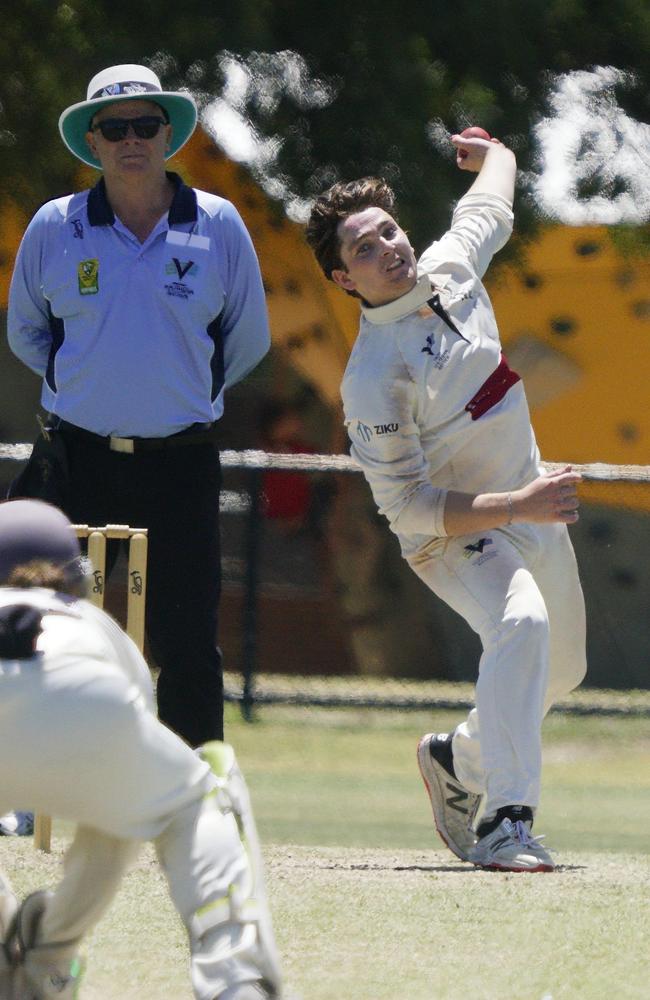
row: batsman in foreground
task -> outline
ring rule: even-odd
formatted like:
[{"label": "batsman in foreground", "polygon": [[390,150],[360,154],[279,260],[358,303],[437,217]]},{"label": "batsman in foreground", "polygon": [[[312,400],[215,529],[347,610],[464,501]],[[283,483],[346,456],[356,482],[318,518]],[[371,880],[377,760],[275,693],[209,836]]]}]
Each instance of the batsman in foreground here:
[{"label": "batsman in foreground", "polygon": [[149,670],[133,642],[107,614],[79,596],[86,587],[86,572],[73,527],[58,509],[35,499],[0,503],[0,751],[5,765],[0,776],[0,810],[28,802],[40,812],[76,822],[76,834],[66,856],[63,880],[53,892],[36,892],[19,904],[6,879],[0,874],[0,996],[5,1000],[70,1000],[76,998],[82,966],[79,956],[80,941],[106,911],[143,840],[153,840],[174,904],[188,932],[193,992],[197,1000],[268,1000],[279,997],[280,977],[264,886],[259,845],[246,786],[230,746],[213,741],[195,752],[155,718]]},{"label": "batsman in foreground", "polygon": [[490,301],[481,281],[492,257],[511,236],[516,165],[513,153],[497,140],[452,136],[459,168],[477,175],[467,194],[457,204],[449,231],[418,259],[395,217],[393,193],[383,180],[370,178],[335,185],[315,201],[306,236],[326,276],[361,302],[361,325],[341,387],[351,450],[370,484],[377,506],[398,536],[405,559],[427,586],[466,620],[482,641],[475,709],[451,734],[426,734],[419,743],[418,758],[440,837],[457,856],[484,868],[511,871],[551,871],[555,863],[531,830],[540,795],[542,720],[550,705],[579,684],[586,670],[584,601],[566,525],[578,520],[577,474],[568,467],[549,475],[542,470],[522,382],[504,358]]}]

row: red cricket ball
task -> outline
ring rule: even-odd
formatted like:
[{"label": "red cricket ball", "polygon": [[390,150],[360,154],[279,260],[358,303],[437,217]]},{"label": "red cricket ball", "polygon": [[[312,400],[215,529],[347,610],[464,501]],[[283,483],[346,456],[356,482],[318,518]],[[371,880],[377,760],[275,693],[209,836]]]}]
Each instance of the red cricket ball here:
[{"label": "red cricket ball", "polygon": [[491,138],[490,134],[484,129],[478,126],[471,126],[462,131],[460,134],[462,138],[480,138],[486,140],[490,140]]}]

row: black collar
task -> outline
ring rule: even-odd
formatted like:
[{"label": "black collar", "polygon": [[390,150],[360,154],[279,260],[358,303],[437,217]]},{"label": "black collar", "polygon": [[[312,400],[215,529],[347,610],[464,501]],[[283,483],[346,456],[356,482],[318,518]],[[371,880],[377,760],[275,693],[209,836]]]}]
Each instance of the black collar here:
[{"label": "black collar", "polygon": [[[165,172],[168,178],[174,186],[175,190],[173,199],[168,215],[169,226],[197,222],[197,201],[195,191],[183,183],[179,175],[173,172]],[[114,213],[107,196],[105,181],[103,176],[89,192],[87,207],[89,222],[91,226],[113,225],[115,221]]]}]

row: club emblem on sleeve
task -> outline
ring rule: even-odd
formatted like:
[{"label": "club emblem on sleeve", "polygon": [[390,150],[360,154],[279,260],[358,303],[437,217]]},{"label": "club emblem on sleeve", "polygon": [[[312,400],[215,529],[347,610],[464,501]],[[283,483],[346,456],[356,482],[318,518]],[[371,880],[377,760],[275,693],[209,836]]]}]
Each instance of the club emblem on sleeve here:
[{"label": "club emblem on sleeve", "polygon": [[464,545],[464,555],[465,559],[471,559],[475,556],[474,565],[480,566],[486,561],[497,555],[496,550],[487,550],[489,546],[493,546],[493,540],[489,537],[481,537],[475,542]]}]

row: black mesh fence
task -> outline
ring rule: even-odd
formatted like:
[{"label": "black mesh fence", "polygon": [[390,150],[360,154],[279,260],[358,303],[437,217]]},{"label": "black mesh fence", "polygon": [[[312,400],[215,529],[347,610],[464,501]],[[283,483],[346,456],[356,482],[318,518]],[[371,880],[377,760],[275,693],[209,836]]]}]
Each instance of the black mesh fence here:
[{"label": "black mesh fence", "polygon": [[[377,515],[368,487],[352,459],[347,455],[275,454],[262,451],[223,451],[224,485],[221,503],[223,586],[220,614],[220,641],[224,654],[227,700],[239,703],[245,716],[251,719],[256,705],[279,705],[413,709],[463,709],[470,706],[480,650],[477,640],[462,620],[424,587],[401,559],[397,542],[383,518]],[[650,715],[650,466],[574,465],[583,474],[581,519],[571,530],[585,592],[588,620],[588,675],[584,686],[554,710],[577,714]],[[7,482],[30,454],[30,444],[0,444],[0,466]]]}]

